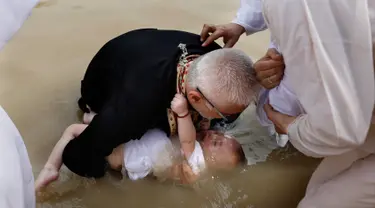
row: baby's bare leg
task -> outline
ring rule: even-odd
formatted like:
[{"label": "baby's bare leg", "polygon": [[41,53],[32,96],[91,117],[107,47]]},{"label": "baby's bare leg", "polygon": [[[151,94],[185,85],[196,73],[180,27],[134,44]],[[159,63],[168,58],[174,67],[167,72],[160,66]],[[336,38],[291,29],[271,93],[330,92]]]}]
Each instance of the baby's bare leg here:
[{"label": "baby's bare leg", "polygon": [[86,124],[90,124],[92,120],[96,114],[95,112],[91,111],[89,112],[91,113],[84,113],[83,118],[83,123]]},{"label": "baby's bare leg", "polygon": [[124,145],[126,144],[122,144],[113,149],[112,153],[108,156],[106,158],[111,168],[112,169],[117,171],[121,171],[121,170],[124,165],[123,159],[124,155]]},{"label": "baby's bare leg", "polygon": [[51,154],[48,159],[48,160],[35,182],[35,187],[36,191],[39,191],[50,183],[58,179],[59,173],[59,171],[62,165],[62,157],[63,151],[68,143],[73,139],[83,132],[83,130],[88,126],[85,124],[73,124],[66,129],[61,138],[57,143],[53,149]]}]

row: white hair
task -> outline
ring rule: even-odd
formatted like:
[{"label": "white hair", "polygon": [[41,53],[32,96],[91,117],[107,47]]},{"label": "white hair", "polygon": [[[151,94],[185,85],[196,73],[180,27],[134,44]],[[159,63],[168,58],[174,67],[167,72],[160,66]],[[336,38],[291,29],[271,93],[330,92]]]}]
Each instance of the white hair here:
[{"label": "white hair", "polygon": [[213,99],[216,98],[224,99],[223,102],[233,104],[246,105],[250,104],[253,98],[253,87],[257,84],[253,67],[253,63],[250,57],[240,50],[236,49],[219,49],[206,54],[195,60],[189,70],[187,81],[190,87],[195,88],[199,87],[205,97]]}]

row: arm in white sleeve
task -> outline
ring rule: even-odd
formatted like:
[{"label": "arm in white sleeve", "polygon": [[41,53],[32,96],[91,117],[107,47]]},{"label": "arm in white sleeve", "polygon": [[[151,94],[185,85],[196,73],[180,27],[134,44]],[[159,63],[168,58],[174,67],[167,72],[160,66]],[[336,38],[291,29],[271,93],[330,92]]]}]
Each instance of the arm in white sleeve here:
[{"label": "arm in white sleeve", "polygon": [[241,0],[241,5],[238,11],[237,12],[236,17],[232,22],[240,25],[245,28],[247,36],[257,32],[267,29],[267,26],[264,20],[262,12],[262,1],[260,0]]},{"label": "arm in white sleeve", "polygon": [[[11,120],[6,113],[0,106],[0,208],[35,208],[35,197],[34,180],[32,170],[27,151],[21,136]],[[0,51],[3,47],[18,30],[27,18],[38,1],[36,0],[0,0]]]},{"label": "arm in white sleeve", "polygon": [[279,49],[277,45],[273,39],[271,38],[269,46],[269,49],[277,49],[275,50],[279,51]]},{"label": "arm in white sleeve", "polygon": [[30,14],[33,7],[37,4],[38,0],[0,0],[0,51],[3,47],[10,39],[19,29]]},{"label": "arm in white sleeve", "polygon": [[288,128],[288,133],[291,143],[300,151],[308,156],[321,157],[343,154],[360,146],[365,142],[371,119],[374,102],[374,79],[371,34],[367,1],[337,0],[318,1],[314,0],[307,0],[303,1],[280,1],[283,3],[276,3],[267,13],[270,30],[277,39],[292,81],[294,90],[305,112],[294,121]]}]

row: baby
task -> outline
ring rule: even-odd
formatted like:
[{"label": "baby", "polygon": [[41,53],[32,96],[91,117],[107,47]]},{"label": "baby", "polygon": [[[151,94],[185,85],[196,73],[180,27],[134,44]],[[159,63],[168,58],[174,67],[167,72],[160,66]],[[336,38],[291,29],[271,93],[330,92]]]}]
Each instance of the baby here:
[{"label": "baby", "polygon": [[[121,171],[123,175],[128,177],[132,180],[136,180],[144,178],[151,175],[160,178],[172,179],[182,183],[192,183],[197,180],[200,174],[207,169],[231,169],[240,164],[246,164],[246,158],[240,144],[234,138],[215,131],[204,131],[197,134],[189,112],[186,98],[182,94],[177,94],[171,103],[171,108],[177,115],[179,141],[177,145],[171,139],[167,137],[166,133],[158,129],[152,129],[148,131],[138,140],[132,140],[115,148],[110,155],[106,158],[111,169]],[[84,114],[84,122],[87,124],[73,124],[67,128],[53,150],[47,162],[38,177],[35,183],[36,191],[40,191],[44,187],[58,178],[60,169],[62,165],[62,153],[65,147],[71,139],[82,133],[95,114]],[[182,158],[182,162],[176,162],[175,158]]]}]

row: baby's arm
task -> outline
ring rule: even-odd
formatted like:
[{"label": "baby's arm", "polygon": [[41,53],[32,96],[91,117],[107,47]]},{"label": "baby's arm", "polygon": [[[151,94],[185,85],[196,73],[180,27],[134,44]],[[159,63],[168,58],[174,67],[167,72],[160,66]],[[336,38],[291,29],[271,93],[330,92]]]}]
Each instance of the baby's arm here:
[{"label": "baby's arm", "polygon": [[53,149],[51,154],[49,157],[47,162],[42,170],[39,175],[35,183],[35,187],[36,191],[40,191],[40,189],[46,186],[50,183],[55,180],[57,180],[59,173],[59,171],[62,165],[62,157],[63,151],[68,143],[73,139],[81,134],[85,129],[88,125],[84,124],[72,124],[65,130],[61,138],[57,143]]},{"label": "baby's arm", "polygon": [[189,158],[193,152],[195,147],[196,135],[196,130],[194,125],[190,114],[188,110],[187,100],[184,96],[180,94],[176,94],[174,99],[172,100],[171,107],[173,111],[177,114],[178,120],[177,118],[178,132],[179,138],[181,145],[181,147],[183,151],[186,158]]}]

